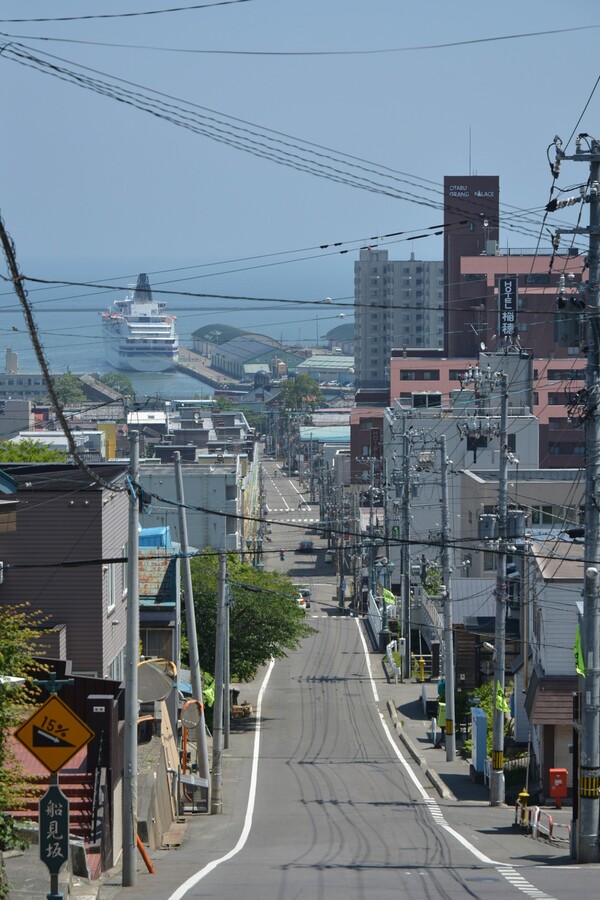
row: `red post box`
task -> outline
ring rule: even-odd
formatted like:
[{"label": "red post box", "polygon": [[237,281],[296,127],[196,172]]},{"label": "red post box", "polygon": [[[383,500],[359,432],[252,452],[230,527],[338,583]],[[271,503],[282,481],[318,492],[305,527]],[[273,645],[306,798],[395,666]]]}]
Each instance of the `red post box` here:
[{"label": "red post box", "polygon": [[561,800],[567,796],[567,770],[563,768],[551,768],[549,771],[550,796],[554,798],[556,803],[556,808],[561,809]]}]

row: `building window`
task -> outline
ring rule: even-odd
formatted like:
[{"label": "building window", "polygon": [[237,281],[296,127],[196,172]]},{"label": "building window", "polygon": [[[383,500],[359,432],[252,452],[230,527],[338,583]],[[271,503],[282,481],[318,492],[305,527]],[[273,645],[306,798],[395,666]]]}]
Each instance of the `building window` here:
[{"label": "building window", "polygon": [[171,629],[157,628],[148,628],[140,630],[140,637],[142,644],[142,652],[145,657],[171,660],[174,658],[173,647],[173,632]]},{"label": "building window", "polygon": [[126,599],[128,591],[128,573],[129,569],[128,550],[128,545],[126,542],[121,549],[121,555],[125,562],[121,565],[122,589],[122,601]]},{"label": "building window", "polygon": [[558,405],[562,406],[566,405],[567,400],[565,392],[548,392],[548,405]]},{"label": "building window", "polygon": [[103,567],[105,586],[105,592],[107,600],[107,614],[110,614],[114,609],[116,605],[116,587],[117,583],[116,572],[116,564],[108,564]]},{"label": "building window", "polygon": [[[109,679],[120,682],[124,680],[125,673],[124,669],[125,651],[123,648],[111,663],[109,667],[109,671],[108,675]],[[169,657],[164,657],[168,659]]]},{"label": "building window", "polygon": [[550,526],[558,522],[578,523],[578,513],[576,509],[571,507],[567,507],[549,504],[543,505],[535,505],[531,507],[531,521],[532,525],[545,525]]},{"label": "building window", "polygon": [[548,380],[552,381],[575,380],[585,380],[586,376],[586,369],[548,369]]},{"label": "building window", "polygon": [[498,565],[497,558],[497,554],[493,552],[488,551],[484,551],[483,558],[483,567],[484,571],[492,571],[496,570]]},{"label": "building window", "polygon": [[[407,369],[400,372],[400,380],[403,381],[410,380],[408,381],[420,380],[424,381],[428,380],[433,381],[440,381],[440,370],[409,370]],[[422,331],[422,328],[416,328],[417,332]]]}]

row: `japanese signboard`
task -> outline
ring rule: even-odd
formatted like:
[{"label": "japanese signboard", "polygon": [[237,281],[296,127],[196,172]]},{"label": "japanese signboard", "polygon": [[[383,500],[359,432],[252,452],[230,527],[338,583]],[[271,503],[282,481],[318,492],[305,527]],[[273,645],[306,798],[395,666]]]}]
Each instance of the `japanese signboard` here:
[{"label": "japanese signboard", "polygon": [[51,785],[39,802],[39,834],[40,858],[48,868],[51,874],[58,874],[63,864],[67,861],[69,849],[69,802],[67,797],[63,794],[58,785]]},{"label": "japanese signboard", "polygon": [[53,774],[57,772],[84,746],[94,737],[94,733],[63,701],[53,694],[32,716],[15,731],[15,737]]},{"label": "japanese signboard", "polygon": [[499,334],[503,339],[516,337],[518,331],[517,324],[517,313],[518,281],[517,277],[499,277],[498,286],[499,312]]}]

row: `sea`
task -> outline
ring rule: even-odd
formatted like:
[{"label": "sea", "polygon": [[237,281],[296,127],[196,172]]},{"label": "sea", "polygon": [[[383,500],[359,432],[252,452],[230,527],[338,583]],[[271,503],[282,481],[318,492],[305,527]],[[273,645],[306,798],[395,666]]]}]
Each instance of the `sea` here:
[{"label": "sea", "polygon": [[[192,333],[200,327],[217,323],[227,324],[269,335],[285,343],[312,346],[330,329],[340,324],[347,313],[328,305],[321,309],[301,301],[322,292],[314,284],[293,280],[299,288],[290,290],[290,281],[286,279],[285,290],[300,298],[296,307],[294,300],[257,303],[240,303],[235,295],[258,295],[265,298],[284,295],[282,285],[252,282],[245,276],[238,275],[236,280],[215,279],[214,283],[163,275],[158,272],[150,275],[151,286],[156,290],[160,288],[206,292],[204,299],[165,294],[166,312],[177,315],[177,329],[182,347],[192,347]],[[27,295],[33,311],[36,328],[52,373],[99,374],[114,371],[105,359],[101,328],[101,315],[117,298],[125,296],[123,287],[112,290],[90,287],[45,286],[26,281]],[[0,288],[0,370],[4,369],[5,350],[9,348],[17,353],[20,373],[40,371],[20,304],[10,284],[5,282]],[[138,401],[146,398],[181,399],[208,398],[214,393],[210,385],[178,371],[159,373],[124,373],[132,381]],[[74,281],[99,281],[106,285],[106,280],[89,277],[90,267],[69,277]],[[233,296],[230,301],[220,298],[210,299],[210,289]],[[135,284],[136,276],[118,280],[119,285]]]}]

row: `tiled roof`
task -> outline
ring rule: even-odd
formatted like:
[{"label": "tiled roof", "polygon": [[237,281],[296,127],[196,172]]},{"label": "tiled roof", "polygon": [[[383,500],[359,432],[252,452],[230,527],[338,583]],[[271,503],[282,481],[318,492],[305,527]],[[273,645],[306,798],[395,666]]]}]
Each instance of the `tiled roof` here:
[{"label": "tiled roof", "polygon": [[541,676],[534,670],[527,692],[525,700],[525,707],[529,720],[535,724],[564,725],[571,725],[573,721],[573,693],[577,691],[578,685],[578,678],[575,674],[571,676]]}]

